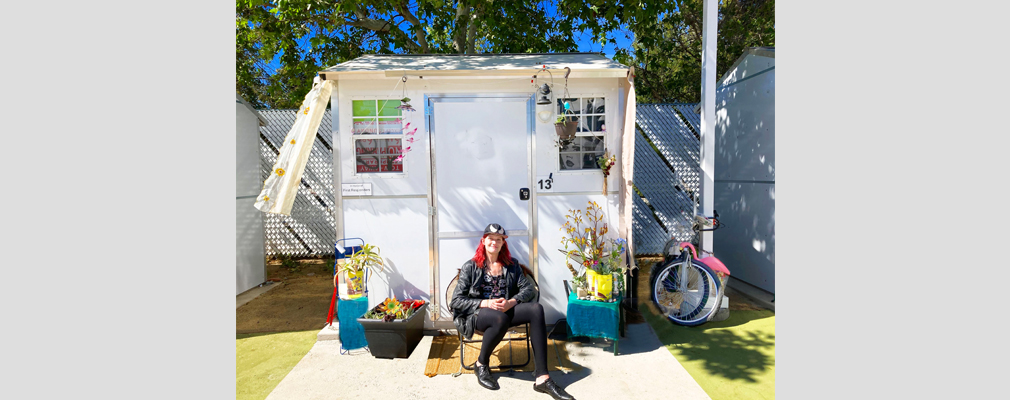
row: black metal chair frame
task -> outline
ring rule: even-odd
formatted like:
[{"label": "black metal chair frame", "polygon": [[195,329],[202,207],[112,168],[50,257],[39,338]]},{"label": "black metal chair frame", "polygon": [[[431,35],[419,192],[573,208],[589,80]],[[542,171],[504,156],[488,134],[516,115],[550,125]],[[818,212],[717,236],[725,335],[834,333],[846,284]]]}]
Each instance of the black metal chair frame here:
[{"label": "black metal chair frame", "polygon": [[[520,368],[524,367],[530,363],[531,359],[531,344],[529,334],[529,323],[525,323],[511,326],[506,337],[502,339],[502,342],[508,342],[509,355],[509,364],[500,364],[496,366],[492,365],[490,368],[501,370]],[[457,331],[457,335],[460,342],[460,361],[462,368],[473,371],[475,363],[470,365],[465,364],[465,350],[466,344],[478,343],[482,343],[482,340],[472,339],[464,339],[462,333]],[[513,341],[525,341],[526,345],[526,361],[520,364],[513,362],[512,357]],[[448,285],[445,298],[447,308],[451,303],[452,295],[458,283],[459,274],[457,271],[457,275]],[[535,280],[529,273],[525,276],[532,281],[537,294],[532,302],[539,302],[539,287]],[[523,336],[514,336],[520,333],[514,328],[522,328],[524,332]],[[475,330],[475,334],[479,334],[483,337],[483,332]]]}]

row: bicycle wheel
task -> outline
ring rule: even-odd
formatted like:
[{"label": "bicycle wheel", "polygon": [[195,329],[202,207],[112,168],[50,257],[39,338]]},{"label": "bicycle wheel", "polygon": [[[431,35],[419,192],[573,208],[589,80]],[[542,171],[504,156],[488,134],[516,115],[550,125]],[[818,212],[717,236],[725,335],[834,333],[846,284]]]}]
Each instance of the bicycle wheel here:
[{"label": "bicycle wheel", "polygon": [[658,268],[651,278],[652,300],[666,317],[678,325],[693,326],[704,323],[718,308],[718,300],[721,295],[721,286],[714,273],[702,263],[692,259],[686,269],[684,257],[680,257]]}]

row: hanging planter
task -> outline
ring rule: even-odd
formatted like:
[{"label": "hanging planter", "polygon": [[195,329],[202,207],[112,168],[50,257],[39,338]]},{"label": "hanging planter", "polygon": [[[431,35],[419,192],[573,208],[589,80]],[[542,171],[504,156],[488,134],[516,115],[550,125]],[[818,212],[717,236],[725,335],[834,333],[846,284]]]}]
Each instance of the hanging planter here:
[{"label": "hanging planter", "polygon": [[557,143],[561,148],[571,143],[575,136],[578,125],[578,117],[566,114],[567,115],[558,117],[555,123],[555,127],[558,138]]},{"label": "hanging planter", "polygon": [[571,71],[569,67],[565,67],[566,71],[565,78],[564,94],[565,98],[563,115],[560,115],[555,123],[555,127],[558,138],[555,142],[557,146],[562,148],[572,143],[575,137],[578,126],[579,120],[578,116],[572,114],[570,103],[566,100],[570,97],[568,90],[568,77]]}]

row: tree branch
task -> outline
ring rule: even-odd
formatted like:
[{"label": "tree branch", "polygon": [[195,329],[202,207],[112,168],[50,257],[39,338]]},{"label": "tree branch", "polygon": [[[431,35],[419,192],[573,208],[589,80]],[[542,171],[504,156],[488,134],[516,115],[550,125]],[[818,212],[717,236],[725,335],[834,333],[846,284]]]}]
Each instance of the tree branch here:
[{"label": "tree branch", "polygon": [[366,14],[362,12],[355,2],[351,2],[356,20],[346,20],[345,24],[352,26],[366,29],[382,33],[389,33],[400,39],[404,42],[404,46],[410,50],[417,51],[421,49],[419,45],[410,39],[408,35],[404,32],[396,25],[388,21],[379,20],[368,18]]},{"label": "tree branch", "polygon": [[461,54],[465,54],[466,50],[466,40],[467,24],[470,13],[470,7],[464,5],[464,1],[460,0],[457,5],[456,20],[455,19],[456,25],[454,35],[454,47],[457,53]]},{"label": "tree branch", "polygon": [[416,40],[420,48],[421,53],[429,53],[429,46],[426,40],[426,33],[424,28],[416,17],[411,13],[407,4],[402,3],[394,6],[394,8],[404,19],[412,24]]},{"label": "tree branch", "polygon": [[483,7],[479,7],[476,11],[471,17],[467,31],[467,43],[466,54],[473,54],[475,51],[475,42],[476,30],[478,25],[478,21],[483,14]]}]

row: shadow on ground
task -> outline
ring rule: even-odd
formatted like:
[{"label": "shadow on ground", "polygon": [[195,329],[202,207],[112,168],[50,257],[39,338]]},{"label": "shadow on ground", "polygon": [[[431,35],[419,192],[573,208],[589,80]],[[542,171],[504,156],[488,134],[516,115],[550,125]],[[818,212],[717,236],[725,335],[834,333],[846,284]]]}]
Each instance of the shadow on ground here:
[{"label": "shadow on ground", "polygon": [[733,311],[727,320],[719,322],[710,322],[698,327],[688,327],[678,326],[650,311],[645,311],[645,317],[656,332],[661,342],[675,353],[691,361],[701,361],[703,368],[710,374],[732,380],[743,380],[749,382],[758,382],[756,376],[775,366],[774,357],[767,354],[774,354],[775,335],[750,330],[742,331],[725,328],[738,327],[775,316],[772,311],[764,311]]},{"label": "shadow on ground", "polygon": [[[648,272],[639,275],[639,310],[662,342],[689,370],[696,366],[712,377],[733,381],[752,383],[762,387],[770,385],[773,391],[774,369],[775,364],[774,353],[775,345],[774,312],[763,308],[738,292],[731,289],[726,293],[730,300],[730,317],[724,321],[710,322],[694,327],[678,326],[662,316],[652,302],[648,289]],[[694,376],[704,386],[704,378]],[[648,266],[643,270],[648,271],[650,264],[642,263]]]}]

